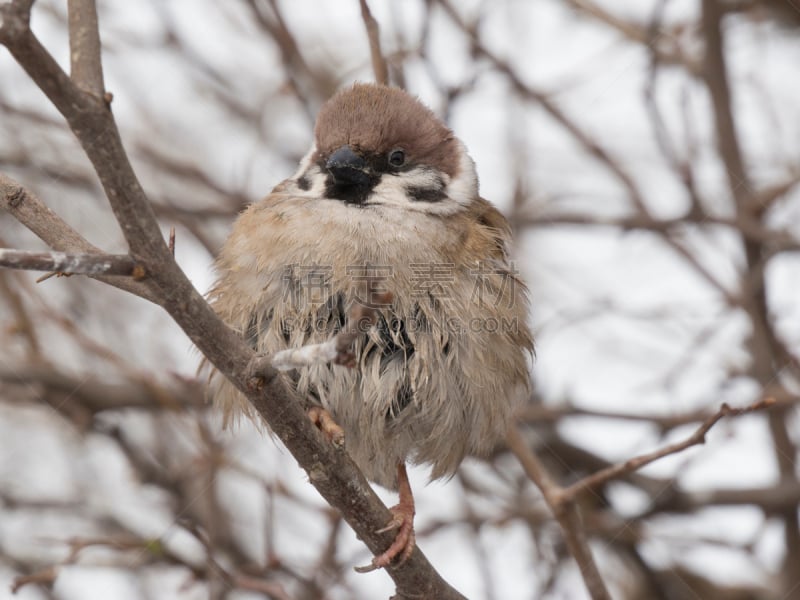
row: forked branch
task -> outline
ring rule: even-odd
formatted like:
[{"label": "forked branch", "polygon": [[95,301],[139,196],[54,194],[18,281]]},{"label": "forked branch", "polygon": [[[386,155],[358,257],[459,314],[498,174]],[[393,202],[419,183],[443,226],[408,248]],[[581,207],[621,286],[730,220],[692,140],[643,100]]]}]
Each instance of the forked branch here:
[{"label": "forked branch", "polygon": [[[17,1],[0,5],[0,40],[65,118],[92,163],[130,249],[132,259],[144,268],[148,276],[142,282],[151,298],[167,310],[172,317],[212,364],[239,388],[307,472],[311,482],[331,506],[335,507],[374,554],[382,552],[394,539],[390,532],[377,532],[392,516],[346,453],[323,438],[307,418],[302,408],[287,392],[275,369],[267,364],[261,386],[249,386],[248,367],[255,355],[243,339],[220,320],[177,265],[163,237],[152,207],[131,166],[110,108],[103,98],[83,88],[65,73],[28,27],[31,2]],[[391,565],[386,569],[397,585],[397,599],[424,597],[453,600],[464,598],[443,580],[417,547],[410,558],[400,566]],[[88,64],[94,53],[78,53],[78,59],[88,63],[74,71],[94,74],[95,80],[89,87],[96,87],[97,67]],[[48,243],[54,243],[58,236],[45,228],[37,233]],[[70,3],[70,9],[81,3]]]},{"label": "forked branch", "polygon": [[509,447],[517,457],[529,478],[536,484],[560,525],[570,552],[577,562],[587,588],[593,600],[609,600],[610,596],[588,545],[581,522],[577,501],[580,495],[612,480],[633,472],[664,457],[678,453],[693,446],[705,443],[706,435],[717,422],[728,416],[737,416],[767,409],[775,405],[778,401],[770,395],[746,407],[735,409],[724,403],[717,412],[707,418],[692,434],[682,441],[668,445],[656,451],[638,456],[590,475],[565,488],[554,480],[544,465],[528,445],[517,426],[512,426],[508,433]]}]

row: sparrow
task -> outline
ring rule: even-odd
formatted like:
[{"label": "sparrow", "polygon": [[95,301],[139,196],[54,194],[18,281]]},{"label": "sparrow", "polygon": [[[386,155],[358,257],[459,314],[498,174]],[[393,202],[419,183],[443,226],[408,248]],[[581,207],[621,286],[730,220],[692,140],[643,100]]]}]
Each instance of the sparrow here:
[{"label": "sparrow", "polygon": [[[431,465],[431,479],[452,476],[466,455],[486,455],[504,437],[515,410],[529,395],[533,340],[528,324],[528,292],[509,259],[510,226],[500,212],[479,195],[476,168],[463,143],[422,102],[399,88],[358,83],[337,93],[320,108],[314,131],[314,142],[294,175],[277,185],[267,197],[247,207],[236,221],[215,262],[218,278],[208,297],[219,317],[240,332],[257,353],[268,354],[325,342],[342,330],[352,305],[368,306],[378,314],[375,323],[360,330],[353,345],[351,365],[315,364],[282,373],[288,387],[322,424],[339,424],[351,457],[369,480],[400,493],[387,529],[397,529],[396,539],[387,551],[373,559],[371,568],[386,567],[393,559],[406,560],[414,546],[414,503],[405,463]],[[242,414],[258,419],[248,401],[224,378],[211,376],[210,392],[227,419]]]}]

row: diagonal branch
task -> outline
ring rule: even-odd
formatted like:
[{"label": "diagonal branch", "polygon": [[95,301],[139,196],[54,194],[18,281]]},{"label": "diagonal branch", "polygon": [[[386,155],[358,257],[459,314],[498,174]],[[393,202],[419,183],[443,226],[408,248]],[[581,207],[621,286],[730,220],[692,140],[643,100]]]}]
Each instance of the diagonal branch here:
[{"label": "diagonal branch", "polygon": [[735,409],[723,404],[717,412],[707,418],[694,433],[682,441],[604,469],[582,479],[567,487],[563,487],[555,481],[535,453],[531,450],[517,427],[510,427],[508,434],[509,447],[517,457],[529,478],[536,484],[560,525],[570,552],[577,562],[586,585],[593,600],[611,599],[585,537],[577,502],[580,495],[612,480],[633,472],[657,460],[705,442],[705,436],[716,423],[726,416],[737,416],[770,408],[779,402],[773,397],[768,396],[744,408]]},{"label": "diagonal branch", "polygon": [[[91,254],[104,254],[101,250],[90,243],[48,207],[34,194],[6,176],[0,173],[0,207],[7,211],[26,227],[56,251],[72,253]],[[155,303],[154,296],[144,284],[127,277],[105,276],[101,275],[96,277],[100,281],[136,295]]]},{"label": "diagonal branch", "polygon": [[382,52],[380,42],[380,30],[379,25],[373,16],[368,5],[367,0],[360,0],[361,15],[365,26],[369,41],[371,60],[376,82],[383,85],[389,85],[388,67],[386,60]]},{"label": "diagonal branch", "polygon": [[573,501],[561,501],[562,488],[553,479],[539,459],[531,450],[516,426],[512,426],[508,432],[507,439],[509,447],[519,460],[529,478],[536,484],[560,526],[570,553],[575,559],[592,600],[612,600],[592,554],[581,523],[577,506]]},{"label": "diagonal branch", "polygon": [[[29,14],[19,2],[1,5],[0,40],[65,118],[92,163],[129,246],[131,257],[146,270],[148,277],[143,283],[212,364],[242,391],[307,473],[310,481],[330,505],[336,508],[373,553],[378,555],[393,542],[393,533],[378,531],[392,516],[369,485],[364,476],[345,452],[327,441],[308,420],[301,406],[290,396],[274,368],[268,367],[261,378],[249,380],[248,368],[255,355],[242,338],[219,319],[175,262],[162,236],[152,208],[129,162],[113,117],[103,99],[83,91],[66,75],[28,27]],[[422,597],[453,600],[464,598],[442,579],[416,547],[411,557],[401,565],[386,568],[397,587],[397,600]]]},{"label": "diagonal branch", "polygon": [[735,409],[724,403],[717,412],[710,416],[687,438],[679,442],[668,445],[658,450],[635,457],[602,470],[582,479],[562,490],[561,494],[564,500],[572,500],[581,494],[619,477],[640,469],[655,461],[670,455],[678,453],[693,446],[704,444],[706,435],[714,425],[724,417],[741,415],[765,409],[777,405],[777,400],[771,396],[762,399],[746,407]]},{"label": "diagonal branch", "polygon": [[620,17],[607,10],[600,5],[588,0],[564,0],[566,4],[575,10],[592,18],[613,30],[621,34],[624,38],[648,47],[649,51],[654,53],[659,61],[665,64],[683,66],[691,75],[696,76],[700,73],[702,67],[699,61],[680,46],[677,34],[672,35],[668,32],[657,31],[648,33],[648,27],[634,21]]},{"label": "diagonal branch", "polygon": [[577,125],[558,105],[551,96],[527,84],[509,62],[505,61],[483,44],[476,28],[467,23],[449,0],[436,0],[457,27],[470,39],[474,52],[487,60],[502,74],[506,77],[513,88],[521,97],[538,105],[592,157],[607,168],[625,190],[632,204],[641,215],[650,219],[650,213],[640,189],[635,180],[603,144],[594,139]]}]

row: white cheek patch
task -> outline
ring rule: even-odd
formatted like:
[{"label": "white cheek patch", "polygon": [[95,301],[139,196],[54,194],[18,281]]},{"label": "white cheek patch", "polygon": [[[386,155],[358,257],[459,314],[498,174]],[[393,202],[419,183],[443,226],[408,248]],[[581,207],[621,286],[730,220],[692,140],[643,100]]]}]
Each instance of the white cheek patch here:
[{"label": "white cheek patch", "polygon": [[409,189],[422,189],[439,190],[443,191],[446,183],[443,179],[447,176],[438,173],[432,169],[424,167],[417,167],[409,171],[400,174],[393,177],[388,174],[384,179],[393,178],[401,181],[403,186]]},{"label": "white cheek patch", "polygon": [[311,164],[312,159],[317,150],[316,144],[312,144],[311,148],[307,153],[301,160],[298,169],[295,173],[291,178],[291,179],[295,180],[300,178],[309,168]]},{"label": "white cheek patch", "polygon": [[459,147],[459,162],[457,175],[451,179],[446,188],[447,196],[461,205],[466,206],[470,204],[478,195],[479,186],[478,179],[474,162],[469,155],[465,146],[461,142],[457,140]]},{"label": "white cheek patch", "polygon": [[315,143],[301,161],[298,169],[289,180],[293,185],[292,194],[301,197],[314,197],[319,198],[324,195],[326,182],[326,176],[321,170],[318,165],[312,163],[312,159],[317,150]]},{"label": "white cheek patch", "polygon": [[461,205],[452,201],[447,195],[448,182],[449,178],[445,175],[426,167],[418,167],[396,175],[392,174],[384,174],[368,198],[368,203],[399,207],[409,210],[431,214],[448,215],[462,210]]},{"label": "white cheek patch", "polygon": [[304,190],[300,187],[298,196],[308,196],[316,198],[320,198],[324,196],[326,187],[326,181],[327,177],[316,164],[307,169],[301,176],[309,186],[308,189]]},{"label": "white cheek patch", "polygon": [[[398,174],[384,173],[367,199],[367,203],[400,208],[417,212],[441,215],[454,214],[469,206],[478,195],[478,181],[474,163],[463,145],[459,140],[459,160],[457,176],[452,178],[431,168],[422,166]],[[314,144],[301,161],[298,169],[289,181],[292,185],[291,195],[299,197],[325,198],[327,175],[317,164],[311,162],[318,149]]]}]

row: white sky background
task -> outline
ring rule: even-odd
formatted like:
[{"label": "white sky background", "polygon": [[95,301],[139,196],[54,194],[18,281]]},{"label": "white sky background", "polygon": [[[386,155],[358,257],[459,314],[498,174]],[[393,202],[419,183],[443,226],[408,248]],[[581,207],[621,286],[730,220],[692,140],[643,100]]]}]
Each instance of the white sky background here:
[{"label": "white sky background", "polygon": [[[700,407],[747,404],[759,391],[746,381],[731,384],[728,371],[745,366],[743,344],[749,325],[651,235],[600,229],[536,229],[517,241],[517,263],[530,283],[537,338],[536,380],[547,402],[570,400],[581,407],[639,413],[673,414]],[[256,199],[295,170],[295,164],[265,150],[265,139],[276,140],[297,157],[310,145],[311,125],[296,104],[271,96],[282,80],[276,61],[237,3],[194,0],[115,2],[101,1],[106,83],[124,138],[152,130],[163,152],[206,166],[218,180]],[[533,86],[553,93],[558,105],[616,156],[646,192],[646,201],[656,216],[680,216],[689,202],[658,150],[643,102],[648,60],[645,51],[567,10],[556,0],[486,2],[483,38]],[[540,110],[510,101],[507,86],[494,75],[479,75],[474,91],[453,105],[451,125],[477,162],[483,196],[508,210],[514,161],[522,159],[532,195],[531,211],[563,210],[618,215],[630,209],[620,187]],[[748,166],[757,182],[776,182],[798,163],[800,37],[794,32],[732,19],[726,21],[735,107]],[[88,471],[97,479],[91,496],[153,536],[169,531],[169,515],[156,498],[135,497],[117,458],[100,444],[84,446],[33,418],[26,428],[0,415],[0,437],[9,448],[37,447],[35,455],[16,450],[0,458],[0,476],[26,489],[79,496],[71,472]],[[675,518],[656,524],[645,554],[666,564],[683,561],[728,582],[760,580],[778,566],[781,538],[756,509],[707,510],[691,519]],[[776,469],[763,419],[750,417],[715,427],[707,445],[657,463],[645,472],[662,477],[679,473],[679,484],[688,489],[766,485],[776,480]],[[162,314],[118,294],[90,300],[92,336],[119,349],[138,368],[193,373],[197,360],[184,335]],[[308,63],[334,63],[353,80],[371,78],[368,48],[356,0],[280,2]],[[713,150],[712,125],[705,93],[677,72],[667,70],[658,78],[657,99],[677,148],[684,148],[687,134],[697,139],[699,186],[721,215],[730,213],[724,174]],[[156,48],[133,51],[128,38],[158,40],[164,16],[170,17],[203,62],[218,70],[239,72],[237,95],[245,104],[275,103],[268,108],[288,115],[277,128],[272,118],[248,126],[226,120],[197,95],[181,65]],[[537,575],[524,527],[485,528],[483,537],[500,599],[530,599],[529,584]],[[623,422],[575,420],[565,429],[573,441],[611,459],[624,459],[662,443],[651,428]],[[451,531],[419,542],[442,576],[473,600],[484,597],[477,558]],[[279,472],[313,503],[317,496],[287,452],[245,428],[231,434],[241,460],[262,472]],[[112,571],[67,569],[55,588],[67,599],[135,598],[140,585]],[[97,245],[111,251],[124,249],[111,217],[98,217],[95,202],[69,207],[56,182],[38,193]],[[796,349],[800,341],[797,295],[800,264],[786,259],[768,272],[771,302],[788,343]],[[432,26],[434,61],[442,78],[455,85],[475,76],[450,21],[440,17]],[[420,28],[420,1],[371,0],[371,7],[382,28],[385,50],[394,50],[398,27],[413,47]],[[420,530],[447,511],[464,509],[457,482],[425,484],[426,472],[420,469],[412,473]],[[734,240],[722,233],[689,239],[707,266],[731,289],[743,258]],[[176,258],[202,292],[212,283],[211,256],[179,231]],[[258,531],[267,515],[259,492],[231,475],[229,502],[244,515],[241,527]],[[689,556],[674,541],[690,530],[712,538],[756,543],[756,562],[708,544]],[[285,511],[279,531],[286,554],[300,556],[313,544],[303,512]],[[45,104],[4,52],[0,52],[0,80],[14,82],[16,99],[37,107]],[[66,36],[46,11],[37,10],[34,28],[64,65]],[[407,73],[410,89],[436,110],[442,106],[427,72],[412,63]],[[389,597],[393,589],[387,576],[377,573],[350,577],[365,598]],[[602,3],[618,15],[649,19],[655,1],[622,0]],[[187,205],[211,206],[216,200],[145,178],[145,190],[167,190]],[[137,326],[121,332],[102,317],[121,302],[137,311]],[[699,2],[674,0],[667,5],[667,23],[696,17]],[[182,581],[170,578],[156,598],[200,598],[196,591],[178,592]],[[779,217],[800,234],[800,199],[796,195]],[[0,538],[17,539],[32,523],[0,520]],[[578,577],[564,581],[556,597],[581,598],[586,596]],[[347,532],[353,564],[367,562],[366,550]],[[508,157],[509,138],[524,140],[526,156]],[[70,304],[56,279],[49,281],[54,303]],[[619,490],[620,507],[636,513],[638,499]],[[692,131],[682,129],[680,102],[686,95]],[[81,357],[64,350],[63,362],[80,369]],[[689,348],[704,345],[689,364],[680,363]],[[0,598],[11,575],[0,571]],[[197,552],[188,541],[174,540],[185,552]],[[16,597],[39,598],[30,587]],[[668,387],[663,377],[678,367]],[[487,478],[476,463],[466,467]],[[598,301],[609,309],[597,315]],[[254,538],[254,555],[263,549]]]}]

